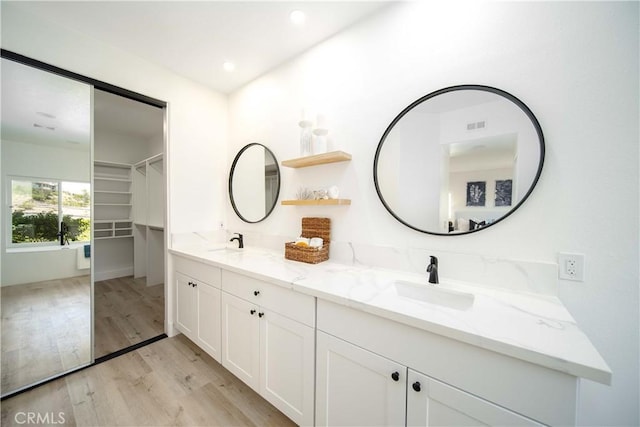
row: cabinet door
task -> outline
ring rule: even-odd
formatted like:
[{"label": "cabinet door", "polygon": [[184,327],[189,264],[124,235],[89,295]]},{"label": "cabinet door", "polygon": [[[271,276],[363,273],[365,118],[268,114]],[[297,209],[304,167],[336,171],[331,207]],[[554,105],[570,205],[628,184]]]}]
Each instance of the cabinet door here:
[{"label": "cabinet door", "polygon": [[470,394],[429,377],[409,369],[407,387],[407,426],[491,426],[498,425],[521,426],[542,426],[534,421]]},{"label": "cabinet door", "polygon": [[314,385],[313,381],[314,373],[314,329],[277,313],[260,308],[259,314],[260,320],[260,394],[281,411],[299,425],[313,425]]},{"label": "cabinet door", "polygon": [[316,424],[320,426],[392,426],[405,424],[406,367],[354,345],[319,331],[317,335],[316,419]]},{"label": "cabinet door", "polygon": [[196,290],[193,284],[195,281],[189,277],[179,272],[175,272],[176,288],[176,323],[179,330],[188,337],[194,341],[198,338],[196,336],[197,320]]},{"label": "cabinet door", "polygon": [[255,390],[259,390],[259,327],[258,306],[222,291],[222,346],[223,352],[222,365]]},{"label": "cabinet door", "polygon": [[221,290],[203,282],[198,282],[197,291],[198,323],[198,344],[210,355],[217,361],[220,362],[221,334]]}]

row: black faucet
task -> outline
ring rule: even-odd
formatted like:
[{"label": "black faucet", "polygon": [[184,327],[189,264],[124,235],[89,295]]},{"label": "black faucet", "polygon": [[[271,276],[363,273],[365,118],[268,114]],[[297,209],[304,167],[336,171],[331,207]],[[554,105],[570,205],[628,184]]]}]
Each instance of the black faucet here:
[{"label": "black faucet", "polygon": [[438,273],[438,261],[437,257],[433,256],[430,256],[430,263],[427,267],[426,270],[429,274],[429,280],[428,278],[429,283],[436,284],[440,283],[439,282]]},{"label": "black faucet", "polygon": [[69,231],[69,227],[63,222],[61,222],[60,225],[60,231],[56,234],[59,238],[60,245],[63,246],[66,244],[68,245],[69,243],[68,235]]},{"label": "black faucet", "polygon": [[239,245],[238,247],[241,249],[244,247],[243,240],[243,235],[239,233],[234,233],[238,236],[230,239],[230,243],[232,241],[238,241]]}]

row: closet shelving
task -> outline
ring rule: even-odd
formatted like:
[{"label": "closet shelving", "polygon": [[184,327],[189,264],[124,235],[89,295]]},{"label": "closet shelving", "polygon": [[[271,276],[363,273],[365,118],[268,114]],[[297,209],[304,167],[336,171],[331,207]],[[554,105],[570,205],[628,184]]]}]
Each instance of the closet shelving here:
[{"label": "closet shelving", "polygon": [[164,222],[165,214],[164,165],[162,153],[133,164],[129,164],[106,161],[94,161],[94,218],[93,227],[94,239],[101,241],[97,252],[105,254],[126,251],[124,247],[115,243],[115,239],[133,238],[133,275],[137,278],[146,277],[147,286],[164,283]]},{"label": "closet shelving", "polygon": [[120,163],[101,161],[94,161],[94,205],[95,209],[93,230],[95,239],[132,238],[133,234],[131,211],[132,211],[132,184],[131,165]]},{"label": "closet shelving", "polygon": [[164,160],[161,153],[134,164],[132,169],[133,175],[133,223],[134,245],[134,277],[141,277],[146,276],[147,285],[152,285],[164,282],[164,268],[157,268],[164,265],[164,193]]}]

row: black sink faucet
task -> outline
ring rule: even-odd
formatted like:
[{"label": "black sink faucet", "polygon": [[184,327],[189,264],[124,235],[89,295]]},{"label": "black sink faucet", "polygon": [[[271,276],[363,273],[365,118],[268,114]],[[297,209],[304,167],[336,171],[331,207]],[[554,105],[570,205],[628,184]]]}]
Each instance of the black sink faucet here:
[{"label": "black sink faucet", "polygon": [[430,256],[430,263],[427,267],[426,270],[429,274],[429,280],[428,278],[429,283],[436,284],[440,283],[439,282],[438,273],[438,261],[437,257],[433,256]]},{"label": "black sink faucet", "polygon": [[66,244],[69,245],[69,237],[68,239],[69,227],[64,222],[60,222],[60,231],[56,234],[59,238],[60,245],[63,246]]},{"label": "black sink faucet", "polygon": [[232,241],[238,241],[239,246],[238,246],[241,250],[244,246],[243,241],[243,235],[239,233],[234,233],[238,236],[230,239],[230,243]]}]

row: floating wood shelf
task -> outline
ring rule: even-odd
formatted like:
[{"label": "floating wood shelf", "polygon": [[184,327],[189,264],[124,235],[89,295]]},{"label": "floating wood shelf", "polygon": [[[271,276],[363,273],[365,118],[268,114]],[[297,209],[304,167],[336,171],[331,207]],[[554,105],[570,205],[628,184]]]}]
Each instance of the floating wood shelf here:
[{"label": "floating wood shelf", "polygon": [[342,151],[331,152],[310,156],[281,161],[282,166],[294,168],[299,168],[324,164],[347,161],[351,161],[352,155]]},{"label": "floating wood shelf", "polygon": [[335,205],[351,205],[351,199],[322,199],[320,200],[284,200],[280,203],[283,205],[295,205],[304,206]]}]

